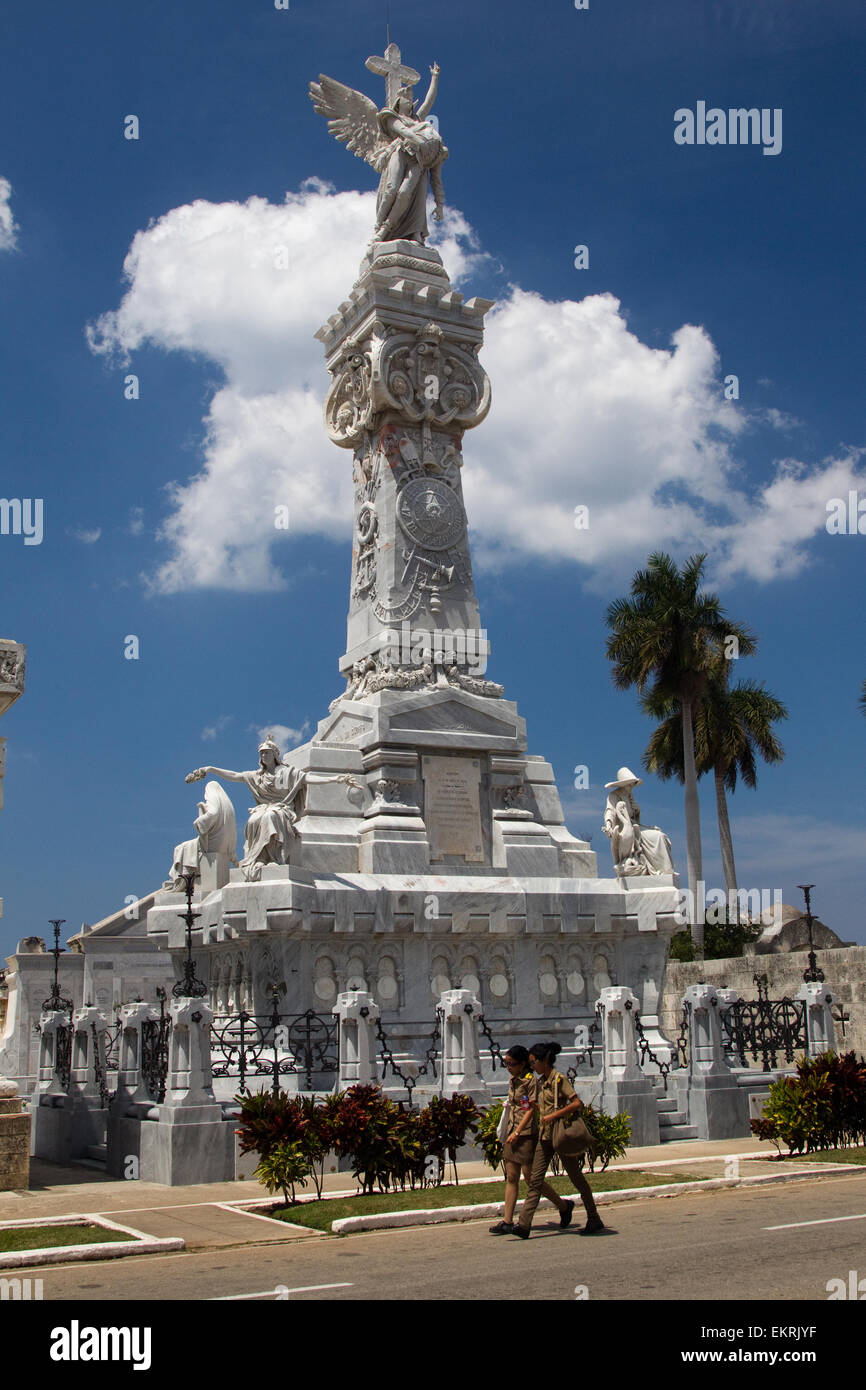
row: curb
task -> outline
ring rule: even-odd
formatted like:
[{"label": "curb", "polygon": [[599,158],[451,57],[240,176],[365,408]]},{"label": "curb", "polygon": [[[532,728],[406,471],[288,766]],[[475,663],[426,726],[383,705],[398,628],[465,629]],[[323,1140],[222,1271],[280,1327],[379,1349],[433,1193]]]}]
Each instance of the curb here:
[{"label": "curb", "polygon": [[0,1231],[21,1228],[45,1228],[54,1225],[84,1225],[97,1226],[129,1235],[132,1240],[41,1248],[36,1250],[0,1253],[0,1270],[69,1262],[77,1262],[142,1254],[162,1253],[185,1249],[185,1240],[179,1237],[158,1238],[114,1222],[99,1214],[74,1213],[65,1216],[37,1219],[31,1218],[0,1222]]},{"label": "curb", "polygon": [[[756,1175],[739,1178],[704,1179],[697,1181],[596,1193],[595,1200],[598,1206],[646,1197],[665,1198],[681,1194],[782,1183],[830,1175],[839,1172],[864,1172],[864,1165],[829,1164],[818,1172],[791,1172]],[[332,1234],[348,1234],[361,1231],[468,1221],[503,1215],[504,1201],[493,1203],[385,1213],[340,1219],[331,1223]],[[553,1203],[542,1197],[537,1209],[553,1209]]]}]

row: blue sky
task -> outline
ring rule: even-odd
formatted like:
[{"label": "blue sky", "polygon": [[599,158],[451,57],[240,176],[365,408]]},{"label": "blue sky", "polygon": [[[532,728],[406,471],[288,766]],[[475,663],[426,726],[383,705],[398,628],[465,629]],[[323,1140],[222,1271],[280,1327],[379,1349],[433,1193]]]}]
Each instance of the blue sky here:
[{"label": "blue sky", "polygon": [[[709,579],[730,613],[760,634],[759,652],[738,673],[762,681],[789,706],[783,765],[760,770],[758,791],[737,790],[730,807],[741,882],[798,901],[797,882],[815,881],[814,908],[846,939],[864,942],[863,899],[863,590],[865,536],[826,534],[826,501],[865,486],[863,401],[864,13],[855,3],[592,0],[586,12],[566,0],[490,4],[391,0],[392,36],[423,76],[434,59],[443,68],[436,110],[448,148],[444,258],[463,291],[495,299],[484,356],[495,394],[490,420],[465,440],[465,486],[490,669],[528,721],[529,748],[553,761],[572,830],[592,836],[603,875],[611,866],[601,827],[605,783],[624,762],[637,771],[651,730],[632,693],[614,692],[604,652],[604,610],[654,548],[709,551]],[[10,0],[0,60],[0,221],[1,495],[44,500],[43,543],[0,535],[0,634],[28,644],[28,689],[1,722],[9,753],[0,831],[0,955],[56,917],[92,922],[163,881],[174,844],[189,835],[198,792],[182,779],[194,766],[252,767],[259,730],[279,725],[288,745],[308,736],[339,690],[351,546],[350,460],[327,442],[318,415],[328,377],[314,332],[349,290],[370,229],[375,174],[331,139],[306,96],[320,71],[381,97],[363,60],[384,48],[384,2],[296,0],[283,12],[265,0],[32,6]],[[782,109],[782,149],[675,144],[674,111],[698,105]],[[681,788],[648,779],[640,794],[645,819],[669,830],[678,864],[685,863]],[[712,785],[701,783],[706,883],[721,884]],[[266,519],[282,499],[291,507],[290,533],[275,534]],[[590,505],[590,530],[574,530],[574,506]],[[590,790],[572,788],[575,765],[589,766]],[[123,399],[126,374],[139,376],[140,399]],[[139,116],[140,139],[123,139],[126,115]],[[289,248],[288,270],[273,270],[275,244]],[[575,245],[589,246],[589,270],[574,269]],[[724,400],[726,375],[739,377],[739,400]],[[139,637],[140,659],[124,659],[127,635]]]}]

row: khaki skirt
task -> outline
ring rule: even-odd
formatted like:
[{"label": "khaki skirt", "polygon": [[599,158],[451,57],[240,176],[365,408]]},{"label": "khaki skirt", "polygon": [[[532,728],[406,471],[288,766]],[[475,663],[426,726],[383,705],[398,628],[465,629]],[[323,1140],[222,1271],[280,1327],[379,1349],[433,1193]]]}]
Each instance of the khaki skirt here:
[{"label": "khaki skirt", "polygon": [[505,1161],[518,1163],[522,1166],[531,1165],[537,1142],[537,1137],[521,1136],[516,1145],[514,1145],[507,1141],[503,1144],[503,1157]]}]

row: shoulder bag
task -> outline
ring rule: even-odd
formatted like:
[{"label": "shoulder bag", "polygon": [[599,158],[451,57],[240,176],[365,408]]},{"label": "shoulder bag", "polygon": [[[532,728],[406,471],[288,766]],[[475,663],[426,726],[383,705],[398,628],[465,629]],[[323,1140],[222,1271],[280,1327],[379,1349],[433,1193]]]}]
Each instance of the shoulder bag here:
[{"label": "shoulder bag", "polygon": [[[580,1118],[579,1112],[562,1119],[555,1120],[551,1128],[551,1137],[555,1153],[565,1157],[584,1155],[595,1147],[595,1139],[584,1120]],[[554,1109],[559,1110],[559,1075],[557,1074],[554,1096]]]}]

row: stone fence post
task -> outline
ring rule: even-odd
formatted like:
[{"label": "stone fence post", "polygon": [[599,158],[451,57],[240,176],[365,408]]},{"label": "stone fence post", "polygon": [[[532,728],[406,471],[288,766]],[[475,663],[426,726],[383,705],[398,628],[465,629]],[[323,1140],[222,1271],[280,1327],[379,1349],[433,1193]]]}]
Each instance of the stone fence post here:
[{"label": "stone fence post", "polygon": [[832,1015],[832,1004],[834,996],[824,983],[816,982],[804,982],[799,989],[796,999],[805,1001],[805,1008],[808,1056],[814,1057],[831,1049],[835,1050],[835,1022]]},{"label": "stone fence post", "polygon": [[232,1180],[235,1174],[234,1125],[223,1119],[222,1108],[214,1097],[212,1073],[210,1034],[213,1012],[203,999],[190,997],[172,998],[169,1008],[171,1028],[165,1102],[152,1108],[139,1127],[140,1177],[169,1185]]},{"label": "stone fence post", "polygon": [[159,1109],[184,1110],[213,1107],[217,1105],[213,1092],[210,1038],[210,1026],[214,1017],[213,1012],[202,998],[172,998],[169,1008],[171,1023],[169,1054],[169,1065],[164,1106]]},{"label": "stone fence post", "polygon": [[440,996],[439,1007],[442,1011],[442,1096],[449,1097],[457,1093],[470,1095],[478,1103],[489,1103],[490,1093],[480,1069],[477,1019],[482,1015],[481,1005],[471,991],[462,989],[444,991]]},{"label": "stone fence post", "polygon": [[631,1118],[632,1145],[650,1145],[659,1143],[659,1129],[657,1103],[652,1084],[639,1066],[635,1022],[639,1001],[629,987],[617,986],[604,988],[600,994],[603,1033],[602,1106],[609,1115],[625,1111]]},{"label": "stone fence post", "polygon": [[[40,1050],[38,1079],[34,1097],[34,1105],[38,1105],[40,1095],[53,1095],[64,1096],[68,1094],[71,1072],[65,1076],[61,1074],[60,1061],[58,1054],[58,1030],[70,1027],[70,1018],[68,1013],[58,1010],[44,1011],[40,1017]],[[71,1050],[68,1058],[71,1064]]]},{"label": "stone fence post", "polygon": [[689,1041],[687,1090],[689,1123],[696,1126],[700,1140],[739,1138],[749,1133],[749,1114],[748,1091],[738,1085],[736,1074],[726,1060],[722,1038],[721,1015],[722,1006],[728,1008],[740,999],[734,990],[717,990],[712,984],[700,983],[688,988],[681,1003],[688,1008],[689,1020],[688,1037]]},{"label": "stone fence post", "polygon": [[145,1002],[138,1001],[124,1005],[120,1011],[121,1030],[119,1044],[117,1088],[113,1103],[115,1107],[123,1108],[139,1103],[153,1104],[142,1073],[142,1036],[144,1024],[159,1019],[159,1012],[151,1005]]},{"label": "stone fence post", "polygon": [[74,1013],[73,1022],[71,1071],[72,1093],[77,1105],[83,1104],[94,1109],[105,1109],[104,1092],[107,1068],[106,1057],[106,1034],[109,1024],[106,1016],[96,1006],[86,1006]]},{"label": "stone fence post", "polygon": [[358,990],[352,990],[339,994],[332,1012],[339,1020],[339,1068],[337,1084],[338,1091],[359,1084],[377,1084],[377,1073],[376,1042],[375,1024],[380,1017],[380,1009],[369,992]]}]

